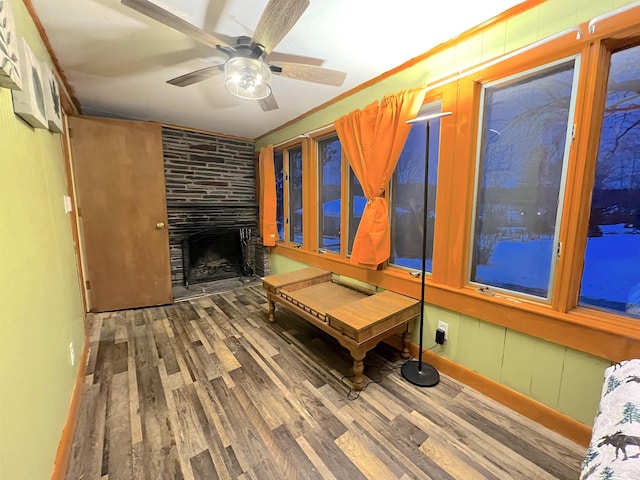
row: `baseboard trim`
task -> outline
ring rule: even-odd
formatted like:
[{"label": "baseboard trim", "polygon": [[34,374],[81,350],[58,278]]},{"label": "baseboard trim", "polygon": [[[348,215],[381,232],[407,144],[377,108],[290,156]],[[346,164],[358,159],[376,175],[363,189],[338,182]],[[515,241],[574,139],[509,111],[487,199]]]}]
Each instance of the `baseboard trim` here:
[{"label": "baseboard trim", "polygon": [[[428,351],[423,354],[423,360],[445,374],[477,390],[487,396],[546,427],[585,447],[589,445],[592,432],[591,427],[580,422],[541,403],[469,369],[435,353]],[[401,349],[401,339],[392,337],[385,342],[396,348]],[[410,350],[412,357],[417,358],[419,346],[411,342]]]},{"label": "baseboard trim", "polygon": [[87,335],[85,335],[83,348],[72,394],[66,421],[61,436],[54,464],[51,480],[62,480],[65,478],[71,452],[75,430],[77,423],[79,414],[79,410],[83,389],[84,379],[86,372],[89,344],[89,340]]}]

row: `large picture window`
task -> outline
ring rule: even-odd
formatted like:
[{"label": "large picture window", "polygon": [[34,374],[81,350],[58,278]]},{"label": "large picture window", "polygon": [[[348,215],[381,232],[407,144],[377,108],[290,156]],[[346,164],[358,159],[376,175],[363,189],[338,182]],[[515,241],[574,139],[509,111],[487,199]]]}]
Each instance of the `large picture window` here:
[{"label": "large picture window", "polygon": [[341,223],[341,187],[342,151],[340,142],[336,134],[317,142],[319,197],[319,209],[318,213],[319,229],[318,245],[320,249],[340,253]]},{"label": "large picture window", "polygon": [[640,46],[612,53],[611,59],[607,93],[593,190],[587,242],[581,286],[580,304],[621,313],[636,318],[640,318],[640,116]]},{"label": "large picture window", "polygon": [[[426,247],[425,268],[427,272],[432,272],[433,243],[435,223],[435,203],[437,183],[437,170],[439,153],[440,119],[430,121],[430,139],[428,191],[427,210],[424,209],[424,182],[426,159],[426,123],[414,123],[398,161],[392,181],[390,206],[391,238],[392,244],[389,262],[394,265],[420,270],[422,269],[422,240],[425,240]],[[441,112],[441,107],[438,103],[422,109],[420,115],[434,114]],[[423,230],[425,213],[427,217],[427,230],[425,238]]]},{"label": "large picture window", "polygon": [[289,241],[298,244],[303,244],[303,211],[302,196],[303,181],[302,158],[302,147],[298,146],[288,150],[288,175],[289,219]]},{"label": "large picture window", "polygon": [[[598,356],[610,351],[609,361],[617,361],[631,343],[640,344],[635,320],[640,320],[640,192],[640,28],[635,10],[614,13],[615,21],[597,18],[597,34],[576,36],[574,31],[561,32],[484,63],[471,63],[456,75],[428,78],[426,99],[420,114],[452,109],[452,115],[431,123],[428,158],[425,123],[413,125],[384,194],[388,202],[390,235],[389,260],[374,270],[350,264],[354,241],[367,200],[342,148],[333,125],[318,126],[311,120],[297,124],[294,130],[308,125],[310,131],[280,144],[280,157],[276,157],[279,241],[273,253],[415,298],[421,285],[415,273],[422,267],[422,238],[426,239],[425,266],[434,294],[428,300],[433,305],[504,327],[563,345]],[[340,103],[335,112],[347,113],[348,107]],[[303,217],[306,230],[303,244]],[[425,186],[425,166],[429,171]]]},{"label": "large picture window", "polygon": [[575,100],[577,60],[573,59],[482,87],[481,127],[470,272],[470,281],[549,300],[555,264],[560,200],[563,193],[564,173],[571,133],[569,125],[572,121]]}]

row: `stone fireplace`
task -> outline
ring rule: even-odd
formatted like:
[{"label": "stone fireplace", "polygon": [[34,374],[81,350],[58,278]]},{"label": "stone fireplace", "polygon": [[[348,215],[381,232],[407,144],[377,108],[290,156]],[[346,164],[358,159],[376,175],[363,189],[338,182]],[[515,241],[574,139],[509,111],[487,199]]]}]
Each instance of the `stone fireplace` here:
[{"label": "stone fireplace", "polygon": [[254,266],[250,264],[251,260],[248,249],[251,228],[242,229],[221,229],[207,230],[190,236],[182,241],[183,273],[185,286],[246,275],[252,275]]},{"label": "stone fireplace", "polygon": [[[253,141],[227,137],[170,127],[163,127],[163,142],[172,282],[173,286],[181,286],[224,278],[254,274],[262,277],[268,274],[268,255],[258,235],[258,206],[256,198],[256,167]],[[245,232],[245,238],[241,238],[241,232]]]}]

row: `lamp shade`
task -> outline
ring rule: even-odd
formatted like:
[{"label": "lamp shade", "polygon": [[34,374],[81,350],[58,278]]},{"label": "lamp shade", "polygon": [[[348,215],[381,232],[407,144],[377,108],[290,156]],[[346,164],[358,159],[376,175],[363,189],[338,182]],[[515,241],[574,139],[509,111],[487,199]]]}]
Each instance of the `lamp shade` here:
[{"label": "lamp shade", "polygon": [[225,65],[225,87],[233,94],[241,98],[257,100],[268,97],[271,93],[270,80],[271,82],[271,72],[268,66],[263,61],[254,58],[238,57],[233,57],[228,60]]}]

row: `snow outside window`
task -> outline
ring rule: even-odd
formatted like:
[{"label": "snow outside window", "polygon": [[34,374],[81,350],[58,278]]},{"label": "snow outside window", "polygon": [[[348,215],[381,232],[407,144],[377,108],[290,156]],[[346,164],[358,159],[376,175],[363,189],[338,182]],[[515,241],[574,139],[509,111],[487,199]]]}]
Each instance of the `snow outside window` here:
[{"label": "snow outside window", "polygon": [[479,139],[479,153],[475,192],[475,210],[470,260],[470,281],[482,285],[549,300],[556,258],[556,250],[561,201],[564,189],[565,171],[571,138],[570,125],[573,121],[578,57],[575,57],[497,82],[483,85]]},{"label": "snow outside window", "polygon": [[607,92],[596,168],[579,301],[580,305],[611,311],[634,318],[640,318],[640,63],[640,46],[612,53]]},{"label": "snow outside window", "polygon": [[318,141],[317,146],[319,190],[319,211],[318,215],[319,227],[319,235],[318,244],[320,249],[336,253],[340,252],[341,199],[341,185],[342,155],[341,144],[336,134]]},{"label": "snow outside window", "polygon": [[302,244],[303,240],[303,221],[302,198],[302,147],[298,146],[288,150],[288,167],[289,188],[288,192],[289,196],[289,241],[298,244]]},{"label": "snow outside window", "polygon": [[275,171],[276,191],[276,218],[278,237],[280,241],[285,241],[284,216],[284,173],[283,156],[282,152],[274,152]]},{"label": "snow outside window", "polygon": [[[427,210],[427,233],[425,238],[423,230],[425,210],[424,205],[424,181],[426,158],[426,123],[413,124],[397,165],[392,179],[390,209],[391,237],[391,249],[390,264],[422,271],[422,239],[426,240],[426,255],[425,268],[427,272],[432,272],[433,243],[435,222],[435,204],[437,184],[437,174],[440,140],[440,119],[430,122],[430,139],[428,191]],[[441,105],[440,103],[427,105],[421,109],[418,115],[427,115],[441,112]]]}]

